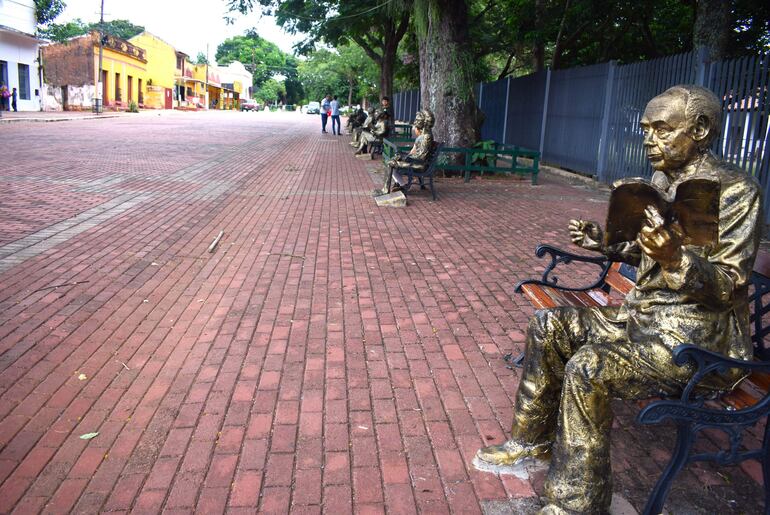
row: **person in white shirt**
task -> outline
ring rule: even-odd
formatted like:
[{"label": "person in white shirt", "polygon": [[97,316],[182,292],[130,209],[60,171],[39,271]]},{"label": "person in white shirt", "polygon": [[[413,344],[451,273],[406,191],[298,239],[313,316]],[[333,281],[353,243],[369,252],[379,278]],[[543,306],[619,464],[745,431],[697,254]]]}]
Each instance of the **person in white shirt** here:
[{"label": "person in white shirt", "polygon": [[330,103],[331,114],[332,122],[332,128],[333,134],[337,135],[341,135],[340,115],[338,97],[335,95]]}]

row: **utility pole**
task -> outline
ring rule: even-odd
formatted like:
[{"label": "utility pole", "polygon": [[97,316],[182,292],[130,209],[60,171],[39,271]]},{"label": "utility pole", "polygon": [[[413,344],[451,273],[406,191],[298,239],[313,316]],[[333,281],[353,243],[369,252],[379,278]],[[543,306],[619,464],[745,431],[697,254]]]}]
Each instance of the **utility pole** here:
[{"label": "utility pole", "polygon": [[205,81],[205,94],[204,96],[206,104],[206,110],[208,110],[210,105],[209,93],[208,86],[209,64],[209,43],[207,43],[206,52],[206,58]]},{"label": "utility pole", "polygon": [[105,89],[105,85],[102,81],[103,52],[104,40],[104,33],[103,29],[104,19],[104,0],[101,0],[101,2],[99,32],[100,37],[99,44],[99,55],[97,75],[96,86],[97,84],[97,89],[96,110],[97,114],[101,114],[104,99],[103,98]]}]

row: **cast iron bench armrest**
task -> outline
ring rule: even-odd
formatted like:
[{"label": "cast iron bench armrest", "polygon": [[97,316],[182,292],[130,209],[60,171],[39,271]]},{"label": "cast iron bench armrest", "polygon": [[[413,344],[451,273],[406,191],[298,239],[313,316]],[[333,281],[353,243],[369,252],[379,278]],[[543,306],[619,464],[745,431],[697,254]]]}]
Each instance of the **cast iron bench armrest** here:
[{"label": "cast iron bench armrest", "polygon": [[[515,286],[515,292],[520,293],[521,287],[528,284],[551,287],[563,291],[586,291],[600,288],[604,285],[607,274],[613,263],[604,256],[589,256],[576,254],[545,244],[541,244],[536,249],[536,257],[543,258],[547,253],[550,257],[551,261],[546,267],[540,279],[529,279],[521,281]],[[560,264],[568,265],[573,262],[580,262],[593,264],[600,267],[601,271],[597,279],[590,285],[579,287],[569,287],[558,285],[559,277],[550,273]]]}]

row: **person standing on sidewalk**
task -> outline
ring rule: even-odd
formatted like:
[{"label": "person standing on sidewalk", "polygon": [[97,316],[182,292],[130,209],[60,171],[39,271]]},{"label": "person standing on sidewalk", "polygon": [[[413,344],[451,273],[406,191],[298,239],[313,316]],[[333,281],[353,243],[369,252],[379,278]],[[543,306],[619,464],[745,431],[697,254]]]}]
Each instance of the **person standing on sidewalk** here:
[{"label": "person standing on sidewalk", "polygon": [[12,91],[11,102],[11,106],[14,112],[18,112],[17,105],[17,88],[14,87]]},{"label": "person standing on sidewalk", "polygon": [[6,85],[0,85],[0,111],[9,110],[8,106],[9,102],[10,93]]},{"label": "person standing on sidewalk", "polygon": [[322,133],[327,133],[326,128],[329,115],[331,111],[330,101],[331,103],[331,95],[326,95],[321,102],[321,113],[322,129]]},{"label": "person standing on sidewalk", "polygon": [[[331,116],[332,120],[332,128],[333,134],[337,135],[341,135],[340,113],[339,106],[338,97],[335,95],[330,103]],[[334,128],[336,123],[336,129]]]}]

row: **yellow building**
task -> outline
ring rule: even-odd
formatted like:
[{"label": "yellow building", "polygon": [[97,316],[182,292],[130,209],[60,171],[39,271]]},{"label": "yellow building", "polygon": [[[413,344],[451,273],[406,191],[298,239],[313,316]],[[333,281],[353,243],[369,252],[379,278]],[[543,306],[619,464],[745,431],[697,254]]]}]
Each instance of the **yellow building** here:
[{"label": "yellow building", "polygon": [[[103,43],[103,51],[101,75],[97,75],[102,83],[102,100],[104,106],[125,107],[131,102],[143,103],[142,93],[146,79],[146,69],[147,61],[144,50],[121,39],[106,34]],[[94,72],[98,71],[99,49],[97,44],[94,48]]]},{"label": "yellow building", "polygon": [[146,53],[146,79],[143,103],[143,107],[157,109],[172,109],[175,85],[175,78],[177,66],[177,53],[174,47],[158,37],[146,31],[129,39],[130,43],[144,49]]},{"label": "yellow building", "polygon": [[[138,104],[142,103],[147,69],[147,59],[144,50],[124,40],[107,35],[100,46],[99,33],[93,32],[84,36],[73,38],[63,43],[46,45],[41,49],[45,70],[45,85],[61,89],[62,104],[65,109],[70,108],[78,109],[94,107],[100,98],[104,107],[125,108],[132,100]],[[102,67],[99,71],[99,49],[103,48]]]}]

